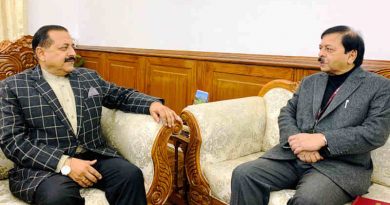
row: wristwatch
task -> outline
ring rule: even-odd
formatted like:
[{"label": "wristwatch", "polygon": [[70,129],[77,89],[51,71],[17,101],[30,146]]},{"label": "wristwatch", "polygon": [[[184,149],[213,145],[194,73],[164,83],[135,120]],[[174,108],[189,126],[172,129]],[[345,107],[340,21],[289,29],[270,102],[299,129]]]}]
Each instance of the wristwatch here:
[{"label": "wristwatch", "polygon": [[60,172],[61,170],[61,174],[67,176],[71,171],[71,170],[70,166],[66,165],[65,165],[61,168]]},{"label": "wristwatch", "polygon": [[[62,175],[67,176],[71,171],[71,167],[69,165],[65,164],[61,169],[60,171]],[[69,158],[65,161],[69,161],[71,159]]]}]

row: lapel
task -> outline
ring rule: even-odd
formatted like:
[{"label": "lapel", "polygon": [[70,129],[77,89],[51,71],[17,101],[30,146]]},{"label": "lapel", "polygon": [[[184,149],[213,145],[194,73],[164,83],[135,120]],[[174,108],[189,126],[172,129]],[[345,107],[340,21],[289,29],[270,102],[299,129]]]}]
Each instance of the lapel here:
[{"label": "lapel", "polygon": [[83,118],[82,119],[83,114],[82,114],[84,106],[83,107],[84,102],[83,98],[84,99],[88,97],[88,95],[87,91],[82,82],[82,80],[77,69],[75,69],[69,76],[70,84],[72,88],[75,98],[76,107],[77,115],[77,133],[80,133],[81,126]]},{"label": "lapel", "polygon": [[54,92],[46,80],[43,78],[42,71],[39,65],[37,65],[32,72],[31,78],[36,81],[35,82],[35,87],[41,94],[56,114],[59,120],[63,123],[70,133],[73,133],[75,137],[76,136],[74,133],[70,123],[66,116],[66,115],[63,109]]},{"label": "lapel", "polygon": [[365,78],[364,71],[359,67],[354,70],[341,86],[340,89],[332,101],[329,105],[329,106],[322,115],[320,120],[327,116],[330,113],[337,108],[340,104],[344,103],[347,98],[360,86],[362,82],[362,78]]},{"label": "lapel", "polygon": [[313,93],[314,91],[313,104],[313,115],[315,119],[315,117],[317,113],[320,108],[324,94],[326,87],[328,79],[328,75],[325,73],[321,73],[317,79],[315,81],[314,88]]}]

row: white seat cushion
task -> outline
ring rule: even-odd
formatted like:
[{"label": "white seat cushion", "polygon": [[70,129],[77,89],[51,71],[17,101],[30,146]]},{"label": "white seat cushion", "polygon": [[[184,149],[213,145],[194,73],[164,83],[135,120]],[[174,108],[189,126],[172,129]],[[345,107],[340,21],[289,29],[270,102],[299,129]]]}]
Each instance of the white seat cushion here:
[{"label": "white seat cushion", "polygon": [[287,201],[295,194],[295,190],[287,189],[285,190],[271,192],[270,197],[269,205],[278,205],[287,204]]},{"label": "white seat cushion", "polygon": [[[264,153],[262,152],[249,155],[232,160],[229,160],[212,164],[207,164],[203,169],[204,175],[207,179],[211,188],[212,195],[226,203],[229,204],[230,200],[231,190],[231,178],[234,168],[243,163],[254,160],[260,157]],[[389,187],[374,183],[369,189],[369,193],[362,196],[390,203],[390,189]],[[276,205],[287,204],[288,199],[294,196],[295,190],[280,190],[282,191],[271,192],[270,200],[269,205]],[[352,203],[348,203],[345,205],[349,205]]]},{"label": "white seat cushion", "polygon": [[[104,192],[98,189],[90,188],[86,189],[81,189],[80,192],[81,196],[85,198],[85,205],[109,205],[108,201],[106,199]],[[0,204],[15,205],[26,205],[28,204],[24,202],[13,196],[9,189],[9,185],[8,180],[0,180]]]},{"label": "white seat cushion", "polygon": [[6,158],[2,150],[0,148],[0,180],[9,178],[8,177],[8,171],[14,167],[14,166],[13,162]]},{"label": "white seat cushion", "polygon": [[[373,184],[369,189],[369,193],[362,196],[365,197],[386,202],[390,202],[390,190],[388,187],[377,184]],[[269,205],[276,205],[287,204],[287,201],[295,194],[295,190],[280,190],[282,191],[271,192],[271,195]],[[352,203],[348,203],[344,205],[349,205]]]},{"label": "white seat cushion", "polygon": [[375,184],[371,185],[368,191],[369,193],[362,196],[364,197],[371,198],[376,200],[383,201],[389,203],[390,203],[390,188],[386,186],[381,185],[374,183]]},{"label": "white seat cushion", "polygon": [[231,193],[231,179],[234,168],[243,163],[254,160],[260,157],[264,152],[259,152],[253,154],[231,160],[224,161],[212,164],[208,164],[204,166],[203,170],[204,174],[208,181],[212,191],[212,195],[225,202],[229,202]]},{"label": "white seat cushion", "polygon": [[26,205],[26,203],[18,199],[12,195],[9,189],[9,185],[8,180],[0,180],[0,204],[21,205]]},{"label": "white seat cushion", "polygon": [[390,187],[390,161],[388,158],[390,155],[390,138],[389,138],[384,146],[381,147],[371,152],[373,163],[374,168],[372,176],[372,181],[375,183],[383,185]]}]

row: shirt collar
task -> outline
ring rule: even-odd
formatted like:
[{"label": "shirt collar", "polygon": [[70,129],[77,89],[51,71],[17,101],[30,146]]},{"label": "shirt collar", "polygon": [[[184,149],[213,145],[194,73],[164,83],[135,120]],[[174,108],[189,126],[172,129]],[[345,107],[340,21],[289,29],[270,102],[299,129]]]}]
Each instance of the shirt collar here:
[{"label": "shirt collar", "polygon": [[42,68],[41,67],[43,77],[45,78],[43,79],[54,81],[63,81],[67,80],[67,77],[63,76],[57,76],[47,71],[46,69]]}]

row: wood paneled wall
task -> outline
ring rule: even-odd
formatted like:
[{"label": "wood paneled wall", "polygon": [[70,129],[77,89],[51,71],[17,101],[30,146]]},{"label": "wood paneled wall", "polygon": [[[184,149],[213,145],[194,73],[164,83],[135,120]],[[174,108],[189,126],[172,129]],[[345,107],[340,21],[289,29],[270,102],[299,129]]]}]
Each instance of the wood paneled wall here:
[{"label": "wood paneled wall", "polygon": [[[107,80],[122,86],[135,89],[148,94],[164,98],[167,105],[179,113],[184,107],[193,103],[194,95],[197,89],[203,90],[209,93],[209,101],[215,101],[250,96],[256,96],[265,83],[275,79],[285,79],[293,81],[300,81],[303,77],[320,71],[316,57],[302,57],[222,53],[187,51],[176,51],[145,49],[82,46],[78,48],[78,52],[85,60],[84,66],[96,70]],[[383,68],[390,68],[390,61],[365,60],[363,66],[367,70],[377,70]]]}]

